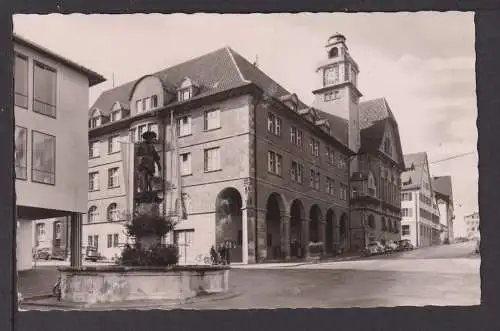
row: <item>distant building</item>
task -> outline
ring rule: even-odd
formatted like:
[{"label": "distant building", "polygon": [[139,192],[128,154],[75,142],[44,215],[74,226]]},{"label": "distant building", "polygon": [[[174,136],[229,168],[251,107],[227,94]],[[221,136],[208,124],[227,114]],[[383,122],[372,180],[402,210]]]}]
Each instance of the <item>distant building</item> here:
[{"label": "distant building", "polygon": [[[17,208],[17,270],[32,269],[34,240],[33,224],[35,220],[69,216],[73,225],[73,235],[78,237],[80,233],[82,214],[86,213],[87,198],[86,183],[87,164],[86,153],[88,144],[86,123],[89,92],[89,87],[104,81],[102,76],[27,40],[14,34],[14,99],[15,125],[15,160]],[[80,252],[79,241],[74,241],[75,252]],[[73,261],[78,261],[79,253],[76,253]]]},{"label": "distant building", "polygon": [[430,175],[427,154],[424,152],[406,155],[404,156],[406,168],[402,175],[401,204],[402,204],[402,239],[409,239],[415,247],[425,247],[440,244],[441,234],[440,215],[434,191],[432,187],[432,178]]},{"label": "distant building", "polygon": [[50,256],[59,259],[65,259],[69,257],[70,243],[70,219],[67,217],[58,217],[60,218],[55,218],[39,220],[34,221],[33,233],[34,243],[34,250],[44,249],[48,249]]},{"label": "distant building", "polygon": [[432,185],[438,205],[440,217],[440,222],[442,226],[441,238],[441,242],[445,242],[452,243],[454,240],[454,221],[455,217],[454,212],[453,195],[452,184],[452,180],[451,176],[440,176],[438,177],[433,177]]},{"label": "distant building", "polygon": [[476,239],[480,238],[479,225],[480,217],[479,219],[479,214],[478,212],[474,212],[473,214],[468,215],[464,217],[464,221],[466,225],[467,237],[469,239]]}]

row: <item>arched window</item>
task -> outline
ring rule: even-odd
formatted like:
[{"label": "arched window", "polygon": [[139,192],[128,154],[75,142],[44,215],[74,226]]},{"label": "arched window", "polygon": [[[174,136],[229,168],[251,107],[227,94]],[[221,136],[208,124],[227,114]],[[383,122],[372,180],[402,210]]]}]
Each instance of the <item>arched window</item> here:
[{"label": "arched window", "polygon": [[338,49],[339,48],[336,47],[332,48],[329,52],[329,58],[334,58],[338,56]]},{"label": "arched window", "polygon": [[107,213],[107,220],[110,221],[118,221],[119,216],[118,213],[117,205],[116,203],[112,203],[108,206]]},{"label": "arched window", "polygon": [[97,222],[98,214],[97,207],[95,206],[91,206],[88,211],[88,223],[93,223]]}]

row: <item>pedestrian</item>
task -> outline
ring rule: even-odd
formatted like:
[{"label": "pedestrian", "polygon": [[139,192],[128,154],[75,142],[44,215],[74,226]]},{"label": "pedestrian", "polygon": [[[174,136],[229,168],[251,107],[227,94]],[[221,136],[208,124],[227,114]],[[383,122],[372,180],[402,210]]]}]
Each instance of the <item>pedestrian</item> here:
[{"label": "pedestrian", "polygon": [[232,248],[231,242],[230,241],[226,241],[226,245],[225,252],[226,255],[225,258],[227,265],[230,265],[231,261],[230,256],[230,248]]}]

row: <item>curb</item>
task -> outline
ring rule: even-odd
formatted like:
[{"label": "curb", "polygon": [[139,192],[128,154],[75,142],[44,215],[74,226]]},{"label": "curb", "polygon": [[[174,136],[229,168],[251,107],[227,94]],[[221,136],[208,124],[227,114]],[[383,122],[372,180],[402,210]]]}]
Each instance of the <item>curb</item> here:
[{"label": "curb", "polygon": [[47,294],[40,294],[29,296],[27,296],[23,295],[23,303],[24,301],[35,300],[39,300],[48,299],[54,297],[54,296],[51,292],[49,295],[49,293]]},{"label": "curb", "polygon": [[225,300],[240,296],[243,293],[237,292],[229,292],[222,294],[203,295],[196,297],[182,300],[170,301],[153,300],[145,302],[106,303],[100,303],[92,305],[76,303],[66,303],[58,301],[54,298],[54,302],[35,302],[48,298],[30,299],[26,299],[21,303],[21,307],[35,309],[39,307],[59,309],[84,310],[123,310],[144,309],[153,310],[151,309],[180,308],[184,305],[188,305],[200,303]]}]

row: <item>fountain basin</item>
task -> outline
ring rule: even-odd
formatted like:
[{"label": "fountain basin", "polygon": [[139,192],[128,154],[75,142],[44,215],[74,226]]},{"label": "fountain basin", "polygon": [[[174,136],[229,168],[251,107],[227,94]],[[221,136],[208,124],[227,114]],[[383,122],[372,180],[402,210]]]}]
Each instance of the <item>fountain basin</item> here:
[{"label": "fountain basin", "polygon": [[197,266],[154,267],[104,266],[59,267],[61,278],[61,301],[77,303],[101,303],[149,300],[183,300],[202,295],[207,295],[228,292],[229,288],[229,273],[230,267],[226,266]]}]

